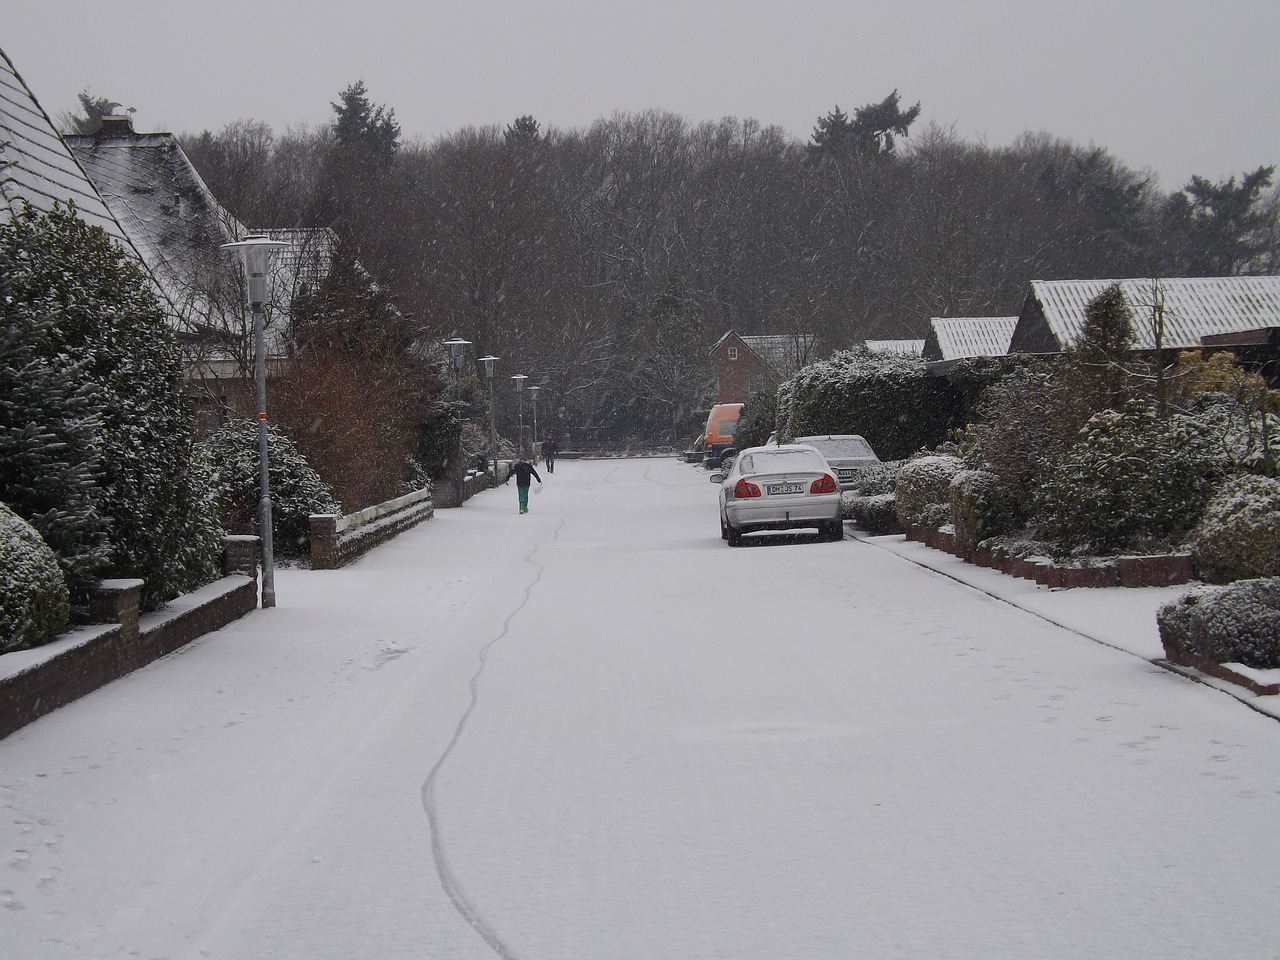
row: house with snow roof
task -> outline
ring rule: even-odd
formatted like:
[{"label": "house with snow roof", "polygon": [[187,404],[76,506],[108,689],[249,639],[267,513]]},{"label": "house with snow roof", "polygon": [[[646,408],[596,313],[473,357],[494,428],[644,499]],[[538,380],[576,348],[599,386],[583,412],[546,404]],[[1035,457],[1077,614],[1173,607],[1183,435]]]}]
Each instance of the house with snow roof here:
[{"label": "house with snow roof", "polygon": [[730,329],[710,350],[710,358],[717,380],[716,403],[745,402],[751,394],[778,384],[815,359],[816,337],[805,334],[743,336]]},{"label": "house with snow roof", "polygon": [[331,230],[251,230],[218,202],[171,132],[135,132],[129,114],[104,116],[100,129],[93,134],[66,136],[65,142],[154,276],[171,312],[187,357],[189,377],[198,400],[203,428],[219,421],[225,409],[251,410],[253,339],[236,260],[221,246],[258,232],[291,244],[271,258],[271,299],[265,308],[268,375],[284,360],[290,335],[289,320],[293,298],[317,286],[329,272],[335,239]]},{"label": "house with snow roof", "polygon": [[980,357],[1002,356],[1008,353],[1011,340],[1019,318],[1014,317],[935,317],[930,319],[929,331],[921,354],[930,373],[944,373],[962,360]]}]

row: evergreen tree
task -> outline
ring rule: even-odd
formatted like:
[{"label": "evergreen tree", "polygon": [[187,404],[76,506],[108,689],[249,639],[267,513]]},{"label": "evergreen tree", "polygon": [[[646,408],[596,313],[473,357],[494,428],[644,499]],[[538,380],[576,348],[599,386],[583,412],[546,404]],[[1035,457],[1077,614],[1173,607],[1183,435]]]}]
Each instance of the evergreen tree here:
[{"label": "evergreen tree", "polygon": [[336,139],[341,145],[359,148],[380,160],[390,163],[399,148],[400,128],[394,117],[394,110],[380,105],[374,107],[369,100],[365,85],[361,79],[343,90],[339,96],[341,103],[330,103],[337,116],[334,126]]},{"label": "evergreen tree", "polygon": [[1273,252],[1276,215],[1274,210],[1267,210],[1263,204],[1264,190],[1271,185],[1275,166],[1261,166],[1254,171],[1244,174],[1238,186],[1234,176],[1217,183],[1195,175],[1180,196],[1175,194],[1175,209],[1185,224],[1191,248],[1190,270],[1193,275],[1214,276],[1246,275],[1268,267],[1265,255]]},{"label": "evergreen tree", "polygon": [[[71,207],[59,206],[40,216],[27,207],[4,228],[4,250],[12,251],[4,272],[6,305],[23,304],[48,324],[46,336],[35,339],[27,360],[43,360],[68,377],[67,389],[82,385],[81,449],[68,473],[80,490],[91,474],[97,475],[99,505],[110,533],[113,551],[103,575],[144,579],[143,602],[149,608],[215,577],[220,531],[203,483],[192,467],[192,424],[187,410],[180,353],[158,303],[139,267],[99,228],[86,225]],[[91,530],[94,518],[83,514],[73,526]],[[98,403],[98,421],[88,415],[93,395]],[[31,417],[48,416],[38,405]],[[51,424],[51,432],[66,426]]]}]

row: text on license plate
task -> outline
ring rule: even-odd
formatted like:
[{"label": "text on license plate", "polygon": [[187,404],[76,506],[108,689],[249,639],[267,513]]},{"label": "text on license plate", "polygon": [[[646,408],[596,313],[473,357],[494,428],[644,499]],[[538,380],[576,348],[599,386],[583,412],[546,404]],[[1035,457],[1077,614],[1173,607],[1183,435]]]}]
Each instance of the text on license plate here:
[{"label": "text on license plate", "polygon": [[798,494],[803,492],[804,488],[803,484],[795,483],[784,483],[782,484],[770,484],[766,485],[767,494],[771,496],[776,495]]}]

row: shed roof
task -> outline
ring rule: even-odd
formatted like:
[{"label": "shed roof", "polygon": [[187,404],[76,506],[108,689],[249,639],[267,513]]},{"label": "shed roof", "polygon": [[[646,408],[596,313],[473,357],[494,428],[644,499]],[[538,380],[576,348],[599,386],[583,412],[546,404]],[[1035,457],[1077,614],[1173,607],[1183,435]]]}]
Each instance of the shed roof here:
[{"label": "shed roof", "polygon": [[926,339],[922,356],[928,361],[948,361],[976,357],[1002,356],[1008,353],[1011,340],[1019,318],[1013,317],[986,317],[930,318],[930,333]]},{"label": "shed roof", "polygon": [[56,203],[73,202],[80,218],[90,225],[100,227],[136,258],[138,253],[100,195],[7,55],[0,49],[0,215],[7,219],[17,213],[25,202],[38,211],[47,212]]},{"label": "shed roof", "polygon": [[[1175,278],[1159,280],[1159,290],[1163,293],[1165,325],[1163,345],[1168,348],[1195,348],[1202,337],[1280,324],[1280,276],[1255,277]],[[1079,338],[1087,304],[1114,283],[1120,286],[1130,307],[1137,349],[1154,349],[1155,343],[1149,320],[1155,298],[1155,282],[1151,279],[1032,281],[1010,349],[1027,350],[1027,344],[1047,341],[1028,328],[1042,324],[1059,349],[1066,349]]]}]

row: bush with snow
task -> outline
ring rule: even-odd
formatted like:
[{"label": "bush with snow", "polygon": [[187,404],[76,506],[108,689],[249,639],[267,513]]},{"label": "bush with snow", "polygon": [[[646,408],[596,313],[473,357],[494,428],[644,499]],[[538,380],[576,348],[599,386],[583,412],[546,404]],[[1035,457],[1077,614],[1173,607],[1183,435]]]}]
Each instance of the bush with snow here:
[{"label": "bush with snow", "polygon": [[68,589],[56,557],[34,528],[5,505],[0,502],[0,654],[42,644],[52,639],[66,626],[70,614]]},{"label": "bush with snow", "polygon": [[901,533],[901,527],[898,521],[896,502],[896,496],[892,493],[867,496],[852,496],[843,501],[846,516],[854,522],[857,527],[873,535],[884,535]]},{"label": "bush with snow", "polygon": [[953,475],[949,489],[950,514],[957,540],[961,545],[972,548],[990,537],[1008,532],[1017,526],[1020,519],[1018,507],[1004,492],[999,477],[989,471],[964,469]]},{"label": "bush with snow", "polygon": [[1241,475],[1228,480],[1216,490],[1188,541],[1197,577],[1210,583],[1226,583],[1239,579],[1280,576],[1280,480],[1254,475]]},{"label": "bush with snow", "polygon": [[1124,411],[1106,410],[1095,415],[1087,424],[1078,443],[1050,467],[1035,493],[1035,518],[1043,523],[1047,538],[1058,543],[1063,551],[1093,555],[1126,551],[1165,550],[1191,528],[1203,510],[1220,466],[1201,424],[1180,416],[1161,421],[1149,410],[1133,407]]},{"label": "bush with snow", "polygon": [[1165,605],[1156,613],[1162,641],[1169,652],[1188,654],[1220,663],[1240,663],[1256,669],[1280,669],[1280,578],[1262,578],[1237,581],[1227,586],[1206,586],[1194,588],[1174,602]]},{"label": "bush with snow", "polygon": [[[258,533],[260,492],[259,429],[257,420],[239,418],[230,420],[198,445],[198,461],[208,474],[210,486],[221,511],[222,521],[228,531],[236,533]],[[293,442],[273,428],[268,427],[268,456],[274,552],[287,556],[303,556],[309,548],[309,518],[311,514],[341,513],[342,509],[329,488],[301,455]]]},{"label": "bush with snow", "polygon": [[958,457],[950,455],[927,455],[904,462],[897,475],[895,492],[898,521],[902,527],[921,526],[939,526],[950,521],[950,487],[953,477],[965,467]]},{"label": "bush with snow", "polygon": [[[47,511],[27,519],[48,526],[50,546],[62,551],[71,542],[67,563],[75,584],[82,584],[90,574],[144,579],[142,603],[149,610],[180,592],[196,588],[217,576],[221,532],[200,480],[191,473],[192,434],[181,355],[165,316],[141,268],[100,229],[83,223],[72,208],[60,207],[41,215],[27,208],[0,227],[0,274],[5,280],[0,306],[7,322],[24,324],[33,335],[27,353],[12,354],[8,362],[34,372],[43,363],[65,379],[61,397],[28,391],[18,398],[28,406],[7,414],[10,425],[31,423],[38,434],[71,439],[71,447],[45,450],[39,456],[63,474],[69,498],[55,506],[33,507],[24,499],[22,510]],[[3,463],[7,487],[11,469],[24,470],[38,444],[25,446],[16,460]],[[101,530],[111,538],[109,563],[101,565]],[[60,419],[60,409],[71,411],[78,427]],[[57,524],[46,524],[45,516],[57,517]]]}]

